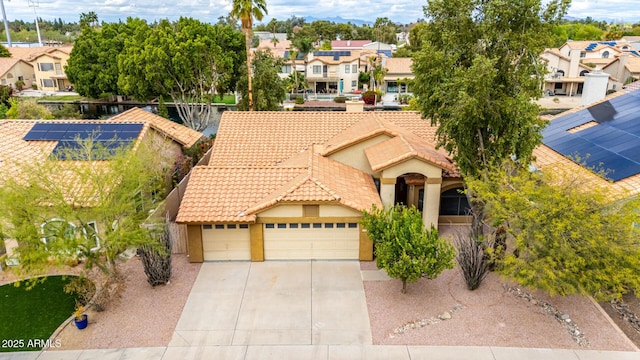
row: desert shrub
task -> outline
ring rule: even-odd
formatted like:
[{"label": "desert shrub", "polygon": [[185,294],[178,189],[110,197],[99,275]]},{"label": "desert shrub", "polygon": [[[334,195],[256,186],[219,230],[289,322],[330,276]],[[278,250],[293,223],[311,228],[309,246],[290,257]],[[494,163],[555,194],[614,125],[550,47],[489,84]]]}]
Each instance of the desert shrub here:
[{"label": "desert shrub", "polygon": [[334,101],[337,103],[345,103],[347,99],[345,96],[338,96],[334,98]]},{"label": "desert shrub", "polygon": [[490,259],[484,251],[485,245],[483,245],[482,239],[477,237],[470,231],[466,233],[459,231],[454,234],[454,244],[457,250],[457,254],[456,259],[460,267],[460,269],[468,289],[471,290],[478,288],[490,270]]},{"label": "desert shrub", "polygon": [[295,104],[304,104],[305,102],[304,97],[300,95],[297,95],[295,99]]},{"label": "desert shrub", "polygon": [[81,276],[73,276],[70,280],[64,287],[64,291],[65,293],[74,295],[77,303],[76,306],[86,306],[92,298],[96,292],[96,288],[92,281],[85,277]]},{"label": "desert shrub", "polygon": [[166,284],[169,282],[171,275],[171,244],[168,230],[165,228],[163,232],[157,233],[155,237],[159,242],[158,246],[154,247],[149,245],[145,245],[140,249],[141,257],[148,283],[154,287],[158,285]]},{"label": "desert shrub", "polygon": [[362,98],[366,105],[373,105],[375,104],[376,96],[377,96],[376,92],[372,91],[367,91],[362,94]]}]

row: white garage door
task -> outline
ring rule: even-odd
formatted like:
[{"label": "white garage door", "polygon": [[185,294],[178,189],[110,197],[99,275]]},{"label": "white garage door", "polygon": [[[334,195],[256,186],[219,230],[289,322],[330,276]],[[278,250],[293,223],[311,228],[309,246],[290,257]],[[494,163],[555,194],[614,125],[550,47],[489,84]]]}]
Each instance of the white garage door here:
[{"label": "white garage door", "polygon": [[202,229],[203,247],[203,252],[204,260],[250,260],[251,256],[250,251],[250,232],[247,224],[216,224],[214,225],[203,225]]},{"label": "white garage door", "polygon": [[266,260],[287,259],[359,259],[359,223],[274,223],[264,225],[264,255]]}]

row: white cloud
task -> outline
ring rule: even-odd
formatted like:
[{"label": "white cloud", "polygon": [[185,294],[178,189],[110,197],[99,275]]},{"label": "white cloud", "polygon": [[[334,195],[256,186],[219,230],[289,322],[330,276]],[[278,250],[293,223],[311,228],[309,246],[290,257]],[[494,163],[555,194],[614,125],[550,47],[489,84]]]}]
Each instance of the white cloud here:
[{"label": "white cloud", "polygon": [[[80,13],[94,11],[98,14],[99,20],[116,21],[130,16],[144,18],[151,21],[164,18],[174,20],[182,16],[194,17],[206,22],[216,22],[218,17],[227,16],[231,8],[231,0],[180,0],[173,2],[165,2],[163,6],[155,0],[106,0],[102,2],[88,2],[76,0],[41,0],[36,10],[39,17],[49,20],[61,18],[67,21],[78,21]],[[273,17],[283,20],[293,16],[304,17],[329,18],[340,17],[348,19],[359,19],[373,22],[377,17],[387,17],[395,22],[408,23],[424,17],[422,6],[426,5],[426,0],[399,2],[395,0],[329,0],[321,2],[314,0],[267,0],[268,14],[263,21],[268,21]],[[590,16],[596,19],[602,18],[629,21],[640,21],[640,7],[637,0],[574,0],[567,15],[579,18]],[[4,1],[7,16],[9,20],[21,19],[27,21],[34,19],[34,13],[25,0]]]}]

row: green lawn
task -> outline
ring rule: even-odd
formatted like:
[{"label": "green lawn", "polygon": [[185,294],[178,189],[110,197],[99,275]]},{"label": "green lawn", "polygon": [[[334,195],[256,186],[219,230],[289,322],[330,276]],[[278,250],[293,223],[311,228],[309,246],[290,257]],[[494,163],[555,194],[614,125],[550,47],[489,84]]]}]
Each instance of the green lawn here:
[{"label": "green lawn", "polygon": [[48,96],[35,98],[39,100],[50,101],[75,101],[86,100],[86,98],[82,96],[78,95],[61,95],[57,96]]},{"label": "green lawn", "polygon": [[231,94],[227,94],[223,95],[222,101],[217,94],[213,100],[214,103],[222,103],[231,105],[235,105],[236,103],[235,95]]},{"label": "green lawn", "polygon": [[12,284],[0,286],[0,339],[0,352],[41,350],[42,345],[65,320],[73,313],[75,306],[75,296],[71,294],[66,294],[63,290],[64,285],[70,281],[71,277],[52,276],[32,287],[29,291],[24,283],[17,287]]}]

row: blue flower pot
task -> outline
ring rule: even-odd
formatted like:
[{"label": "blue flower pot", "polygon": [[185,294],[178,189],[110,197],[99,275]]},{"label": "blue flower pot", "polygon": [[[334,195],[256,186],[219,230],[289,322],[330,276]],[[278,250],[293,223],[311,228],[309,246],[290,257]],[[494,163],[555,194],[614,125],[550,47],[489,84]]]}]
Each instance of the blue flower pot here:
[{"label": "blue flower pot", "polygon": [[75,324],[78,329],[83,329],[87,327],[88,323],[88,316],[85,314],[84,313],[81,320],[75,319],[74,320]]}]

